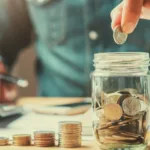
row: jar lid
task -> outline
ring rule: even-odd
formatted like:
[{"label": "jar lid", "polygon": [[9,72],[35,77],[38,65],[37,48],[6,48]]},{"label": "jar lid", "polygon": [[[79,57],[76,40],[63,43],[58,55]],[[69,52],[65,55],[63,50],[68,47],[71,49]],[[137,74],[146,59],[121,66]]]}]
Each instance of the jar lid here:
[{"label": "jar lid", "polygon": [[123,75],[127,75],[135,74],[133,75],[145,74],[148,72],[149,60],[149,53],[139,52],[111,52],[107,53],[98,53],[94,55],[94,63],[95,71],[98,73],[104,74]]}]

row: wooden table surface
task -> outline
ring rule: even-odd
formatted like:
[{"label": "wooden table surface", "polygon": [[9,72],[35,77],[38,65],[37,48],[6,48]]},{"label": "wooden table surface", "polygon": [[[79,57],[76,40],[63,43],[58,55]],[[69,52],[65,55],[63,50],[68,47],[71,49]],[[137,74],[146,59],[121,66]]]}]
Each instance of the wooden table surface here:
[{"label": "wooden table surface", "polygon": [[77,103],[81,102],[85,100],[85,98],[81,97],[75,97],[77,98],[72,97],[68,98],[59,98],[61,97],[52,98],[36,97],[22,97],[24,98],[20,98],[17,102],[17,105],[22,105],[20,106],[25,105],[41,105],[39,106],[44,105],[61,105],[66,104]]},{"label": "wooden table surface", "polygon": [[[57,105],[71,103],[80,102],[84,100],[84,98],[39,98],[29,97],[27,98],[22,98],[16,103],[19,105],[23,105],[27,104],[28,105]],[[0,150],[58,150],[63,149],[65,148],[53,147],[44,148],[32,146],[24,147],[20,147],[9,145],[11,146],[0,146]],[[95,141],[82,141],[82,147],[78,148],[68,148],[65,150],[98,150],[98,148],[94,142]],[[150,139],[150,131],[148,134],[148,138]],[[150,150],[150,147],[148,147],[147,150]]]},{"label": "wooden table surface", "polygon": [[[13,146],[9,145],[11,146],[0,146],[0,150],[58,150],[63,149],[65,148],[56,147],[58,146],[53,147],[41,148],[42,147],[29,146],[25,147],[27,146],[18,147],[20,146]],[[83,141],[82,143],[82,147],[78,148],[68,148],[65,150],[96,150],[97,148],[95,144],[92,144],[95,142],[91,141]]]},{"label": "wooden table surface", "polygon": [[[96,144],[95,145],[94,141],[82,141],[82,147],[78,148],[61,148],[56,146],[54,147],[43,147],[45,148],[41,147],[29,146],[21,146],[23,147],[17,146],[11,146],[13,145],[7,146],[0,146],[0,150],[63,150],[61,149],[66,150],[100,150]],[[148,146],[146,150],[150,150],[150,145],[149,147]]]}]

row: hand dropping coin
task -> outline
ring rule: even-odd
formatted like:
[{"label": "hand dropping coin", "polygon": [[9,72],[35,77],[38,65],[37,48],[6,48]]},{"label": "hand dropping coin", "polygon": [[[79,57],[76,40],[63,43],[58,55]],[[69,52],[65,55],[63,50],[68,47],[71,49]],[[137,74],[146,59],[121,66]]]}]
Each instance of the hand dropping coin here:
[{"label": "hand dropping coin", "polygon": [[119,104],[107,104],[104,108],[104,114],[106,118],[107,119],[113,121],[114,121],[118,120],[122,117],[123,113],[122,109]]},{"label": "hand dropping coin", "polygon": [[121,26],[119,25],[120,26],[116,26],[113,32],[113,36],[114,40],[117,44],[121,44],[125,43],[125,42],[127,39],[128,35],[127,34],[122,32]]}]

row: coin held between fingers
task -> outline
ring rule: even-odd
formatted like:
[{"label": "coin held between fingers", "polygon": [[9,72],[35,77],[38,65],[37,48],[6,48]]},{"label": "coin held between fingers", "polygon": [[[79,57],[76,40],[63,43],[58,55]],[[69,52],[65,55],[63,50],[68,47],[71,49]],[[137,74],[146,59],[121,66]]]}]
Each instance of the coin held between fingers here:
[{"label": "coin held between fingers", "polygon": [[115,42],[120,45],[125,43],[127,39],[128,35],[129,34],[124,33],[122,30],[120,25],[118,25],[118,27],[117,25],[113,31],[113,37]]}]

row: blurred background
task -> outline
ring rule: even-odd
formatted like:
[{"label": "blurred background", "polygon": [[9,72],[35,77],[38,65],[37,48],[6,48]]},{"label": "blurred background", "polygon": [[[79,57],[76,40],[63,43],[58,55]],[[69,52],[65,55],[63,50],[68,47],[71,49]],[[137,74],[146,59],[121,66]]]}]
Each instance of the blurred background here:
[{"label": "blurred background", "polygon": [[35,68],[34,64],[36,57],[35,51],[34,49],[34,45],[30,45],[30,46],[26,48],[26,49],[22,51],[16,61],[12,71],[12,74],[15,76],[21,77],[26,79],[29,81],[29,85],[28,88],[19,88],[18,91],[19,96],[36,96],[36,89],[37,81],[35,77],[36,77],[35,72]]}]

